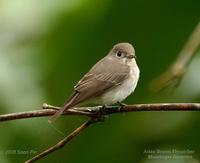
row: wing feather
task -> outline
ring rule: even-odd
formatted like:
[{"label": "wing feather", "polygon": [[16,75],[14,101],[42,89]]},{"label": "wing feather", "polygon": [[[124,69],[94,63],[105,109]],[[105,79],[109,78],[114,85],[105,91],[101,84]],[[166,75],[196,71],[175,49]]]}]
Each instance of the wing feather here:
[{"label": "wing feather", "polygon": [[65,110],[75,106],[78,104],[91,99],[97,97],[101,95],[106,91],[121,84],[128,76],[129,74],[129,66],[125,65],[126,64],[121,64],[118,62],[113,62],[113,60],[107,57],[105,57],[94,65],[90,71],[82,78],[74,88],[74,92],[70,98],[65,102],[63,108],[50,118],[50,122],[52,122],[56,120]]},{"label": "wing feather", "polygon": [[92,68],[78,83],[74,88],[76,92],[78,92],[79,95],[74,99],[73,100],[75,105],[86,100],[96,97],[102,94],[107,90],[119,85],[128,77],[129,73],[129,68],[128,66],[123,64],[119,65],[121,63],[115,62],[113,64],[113,61],[107,58],[105,58],[101,60],[95,65]]}]

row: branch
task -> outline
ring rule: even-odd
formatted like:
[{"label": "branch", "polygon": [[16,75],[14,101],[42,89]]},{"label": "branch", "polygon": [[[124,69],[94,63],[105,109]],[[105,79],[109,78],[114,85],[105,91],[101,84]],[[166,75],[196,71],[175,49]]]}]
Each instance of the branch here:
[{"label": "branch", "polygon": [[[60,109],[60,107],[49,105],[45,103],[44,105],[43,103],[43,109],[39,110],[27,111],[23,112],[13,113],[8,114],[0,115],[0,121],[6,121],[20,119],[31,118],[35,117],[39,117],[50,116],[56,113],[56,111]],[[83,112],[81,108],[76,108],[78,109],[70,109],[64,112],[63,115],[86,115],[90,116],[92,114],[86,110],[88,109],[85,109]],[[88,108],[89,110],[89,107]]]},{"label": "branch", "polygon": [[150,89],[154,91],[155,92],[159,91],[167,87],[172,84],[176,85],[180,83],[181,80],[185,73],[188,66],[192,60],[197,51],[200,47],[200,21],[195,28],[193,32],[190,36],[185,45],[179,54],[177,59],[176,60],[165,72],[155,79],[150,83]]},{"label": "branch", "polygon": [[[139,104],[119,106],[110,106],[106,107],[103,109],[104,115],[107,115],[115,113],[131,112],[152,111],[200,111],[200,103],[159,103],[157,104]],[[7,121],[12,120],[29,118],[38,117],[50,116],[56,113],[56,112],[60,107],[44,104],[42,110],[36,110],[23,112],[15,113],[0,115],[0,121]],[[82,107],[70,109],[64,112],[63,115],[83,115],[91,117],[95,117],[95,116],[99,115],[99,112],[102,111],[102,106],[96,106],[94,107]]]},{"label": "branch", "polygon": [[92,117],[91,119],[82,124],[81,126],[76,129],[70,134],[62,140],[55,145],[46,150],[39,154],[29,160],[28,160],[24,163],[32,163],[40,159],[53,152],[57,150],[62,148],[63,147],[71,140],[76,136],[82,131],[88,127],[93,123],[96,121],[93,121]]},{"label": "branch", "polygon": [[[200,111],[200,103],[160,103],[156,104],[138,104],[130,105],[114,106],[110,106],[102,107],[104,106],[86,107],[82,107],[70,109],[64,112],[63,115],[83,115],[88,116],[91,118],[89,120],[76,129],[70,134],[62,140],[55,145],[46,150],[27,161],[24,163],[31,163],[36,161],[57,150],[63,147],[76,136],[82,131],[88,127],[93,123],[99,122],[100,121],[104,121],[104,116],[116,113],[132,112],[151,111]],[[44,104],[43,106],[43,110],[38,110],[23,112],[15,113],[0,115],[0,121],[4,121],[15,120],[19,119],[36,117],[49,116],[55,114],[58,109],[60,109],[60,107]]]}]

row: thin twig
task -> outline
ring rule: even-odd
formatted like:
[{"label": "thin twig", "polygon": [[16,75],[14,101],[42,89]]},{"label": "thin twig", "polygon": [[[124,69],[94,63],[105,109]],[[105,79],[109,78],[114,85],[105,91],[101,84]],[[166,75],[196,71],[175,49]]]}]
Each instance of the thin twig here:
[{"label": "thin twig", "polygon": [[173,84],[175,85],[179,84],[182,78],[185,73],[188,66],[192,60],[197,51],[200,47],[200,22],[199,22],[190,36],[185,45],[179,54],[177,59],[176,60],[165,72],[155,79],[150,83],[150,89],[154,91],[155,92],[159,91]]},{"label": "thin twig", "polygon": [[92,120],[94,119],[92,117],[91,119],[82,124],[81,126],[76,129],[70,134],[62,140],[55,145],[46,150],[35,156],[29,160],[28,160],[24,163],[32,163],[40,159],[53,152],[57,150],[62,148],[63,147],[71,140],[76,136],[82,131],[88,127],[93,123],[96,122]]},{"label": "thin twig", "polygon": [[[155,104],[142,104],[126,105],[122,107],[116,106],[109,106],[104,108],[104,114],[106,115],[116,113],[130,112],[153,111],[200,111],[200,103],[159,103]],[[49,116],[55,114],[56,110],[54,109],[57,108],[58,110],[59,107],[45,104],[47,105],[46,109],[40,110],[36,110],[23,112],[15,113],[0,115],[0,121],[6,121],[20,119],[28,118],[39,117]],[[91,117],[98,115],[100,110],[101,110],[102,106],[96,106],[94,107],[82,107],[70,109],[64,112],[63,115],[83,115]]]},{"label": "thin twig", "polygon": [[[60,107],[49,105],[45,103],[44,105],[43,103],[43,109],[39,110],[27,111],[15,113],[6,114],[2,115],[0,115],[0,121],[6,121],[20,119],[28,118],[39,117],[49,116],[55,114],[58,109],[60,109]],[[91,115],[91,113],[86,111],[88,110],[86,108],[83,112],[81,108],[76,108],[78,109],[70,109],[64,112],[63,115],[89,115],[87,116]],[[88,108],[89,110],[89,107]]]}]

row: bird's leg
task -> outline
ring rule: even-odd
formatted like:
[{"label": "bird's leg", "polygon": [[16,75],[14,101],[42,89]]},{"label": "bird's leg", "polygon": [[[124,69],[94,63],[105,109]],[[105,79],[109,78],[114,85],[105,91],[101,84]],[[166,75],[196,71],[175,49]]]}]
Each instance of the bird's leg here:
[{"label": "bird's leg", "polygon": [[122,108],[127,106],[127,104],[123,103],[119,101],[116,103],[119,105],[118,110],[119,113],[121,109]]},{"label": "bird's leg", "polygon": [[103,105],[103,106],[99,108],[96,114],[96,119],[95,117],[96,121],[105,121],[106,116],[104,115],[106,115],[106,111],[108,107],[107,105]]},{"label": "bird's leg", "polygon": [[128,105],[119,101],[116,103],[121,107],[127,106]]}]

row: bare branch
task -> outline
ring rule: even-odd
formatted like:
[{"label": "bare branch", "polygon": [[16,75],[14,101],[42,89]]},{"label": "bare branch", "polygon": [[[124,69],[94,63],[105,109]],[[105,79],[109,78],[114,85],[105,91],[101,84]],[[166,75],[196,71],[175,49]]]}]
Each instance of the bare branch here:
[{"label": "bare branch", "polygon": [[151,82],[150,85],[151,90],[155,91],[156,92],[161,90],[167,87],[172,84],[176,85],[179,84],[189,64],[192,60],[197,51],[200,47],[200,22],[199,22],[196,27],[192,34],[190,36],[188,40],[183,48],[179,54],[178,57],[174,63],[162,74]]},{"label": "bare branch", "polygon": [[[126,105],[121,107],[119,106],[110,106],[106,107],[103,109],[104,115],[106,115],[116,113],[130,112],[147,111],[200,111],[200,103],[159,103],[157,104],[142,104]],[[38,110],[23,112],[15,113],[0,115],[0,121],[6,121],[20,119],[36,117],[41,117],[48,116],[52,115],[56,113],[55,109],[59,109],[61,107],[53,106],[45,104],[45,108],[43,105],[44,110]],[[101,111],[102,106],[96,106],[94,107],[82,107],[70,109],[64,112],[63,115],[83,115],[91,117],[95,117],[95,116],[99,115],[99,111]]]},{"label": "bare branch", "polygon": [[32,163],[40,159],[53,152],[57,150],[62,148],[63,147],[71,140],[76,136],[82,131],[88,127],[90,126],[88,125],[90,125],[95,122],[95,120],[94,122],[92,117],[91,119],[82,124],[81,126],[76,129],[70,134],[62,140],[55,145],[44,151],[34,157],[29,160],[28,160],[24,163]]},{"label": "bare branch", "polygon": [[[70,134],[58,143],[27,161],[26,162],[26,163],[30,163],[34,162],[59,149],[66,145],[66,144],[82,131],[87,128],[90,124],[104,120],[104,116],[107,115],[117,113],[131,112],[152,111],[200,111],[200,103],[159,103],[157,104],[136,104],[132,105],[114,106],[110,106],[104,107],[100,106],[90,107],[82,107],[70,109],[64,112],[63,115],[82,115],[89,116],[90,118],[91,119],[84,123]],[[0,115],[0,121],[6,121],[19,119],[35,117],[49,116],[55,114],[55,113],[60,107],[44,104],[43,106],[43,110],[38,110],[23,112]]]}]

